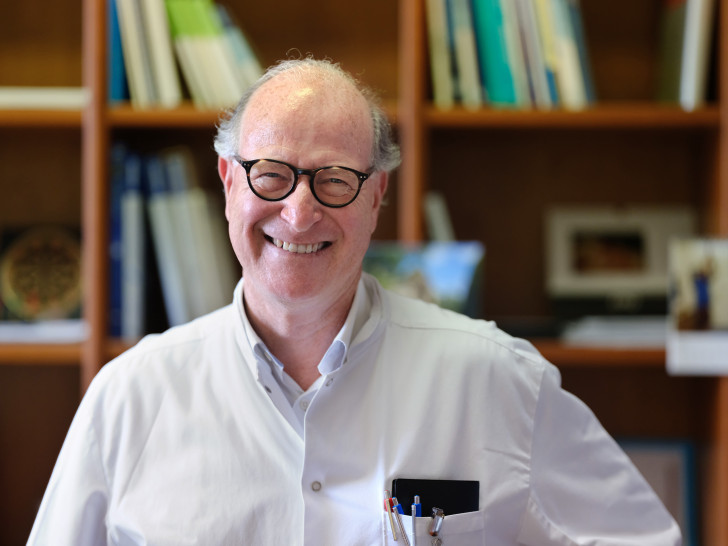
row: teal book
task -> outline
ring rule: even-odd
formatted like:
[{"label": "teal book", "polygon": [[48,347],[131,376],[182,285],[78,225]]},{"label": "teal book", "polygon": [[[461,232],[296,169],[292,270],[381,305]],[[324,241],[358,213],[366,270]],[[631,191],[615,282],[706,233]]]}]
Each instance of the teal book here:
[{"label": "teal book", "polygon": [[111,104],[129,100],[129,92],[122,48],[121,34],[115,0],[107,0],[108,46],[107,44],[108,100]]},{"label": "teal book", "polygon": [[473,16],[480,67],[488,100],[493,106],[518,105],[518,98],[514,78],[510,64],[505,31],[505,23],[503,11],[499,0],[473,0]]}]

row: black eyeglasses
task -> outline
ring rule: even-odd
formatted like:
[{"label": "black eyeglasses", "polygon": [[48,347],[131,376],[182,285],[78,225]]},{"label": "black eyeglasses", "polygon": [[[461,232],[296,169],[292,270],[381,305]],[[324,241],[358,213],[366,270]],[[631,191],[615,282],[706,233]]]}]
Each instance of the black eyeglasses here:
[{"label": "black eyeglasses", "polygon": [[348,205],[354,201],[358,195],[364,182],[369,178],[370,173],[366,173],[342,166],[328,166],[315,169],[301,169],[281,161],[269,159],[244,160],[236,155],[235,160],[239,162],[246,171],[249,186],[255,195],[262,199],[269,201],[279,201],[284,199],[295,190],[300,175],[308,175],[311,192],[319,203],[328,207],[340,208]]}]

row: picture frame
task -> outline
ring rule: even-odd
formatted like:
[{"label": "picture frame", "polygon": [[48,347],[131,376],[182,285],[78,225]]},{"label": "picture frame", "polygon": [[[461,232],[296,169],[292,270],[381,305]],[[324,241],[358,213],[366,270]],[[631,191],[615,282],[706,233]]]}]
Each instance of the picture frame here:
[{"label": "picture frame", "polygon": [[546,287],[548,295],[553,299],[579,299],[598,298],[616,300],[622,299],[659,298],[665,301],[668,285],[668,249],[670,240],[677,237],[689,237],[695,233],[695,214],[689,207],[649,207],[627,206],[599,207],[573,207],[559,206],[547,210],[545,235]]},{"label": "picture frame", "polygon": [[401,295],[423,300],[474,318],[482,318],[481,300],[483,293],[483,271],[485,256],[485,246],[477,241],[435,241],[416,243],[408,243],[397,241],[372,241],[363,261],[363,270],[377,278],[384,288]]},{"label": "picture frame", "polygon": [[670,314],[668,324],[666,355],[668,373],[676,375],[728,375],[728,239],[695,238],[691,239],[679,239],[672,241],[670,249]]},{"label": "picture frame", "polygon": [[683,546],[698,546],[698,511],[696,450],[692,441],[680,439],[644,439],[622,438],[618,443],[658,496],[677,523],[683,533]]}]

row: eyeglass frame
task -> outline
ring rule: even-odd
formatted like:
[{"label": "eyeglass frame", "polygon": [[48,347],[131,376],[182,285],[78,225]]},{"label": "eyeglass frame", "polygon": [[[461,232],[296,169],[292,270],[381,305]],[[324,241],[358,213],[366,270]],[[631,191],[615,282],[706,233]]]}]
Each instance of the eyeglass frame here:
[{"label": "eyeglass frame", "polygon": [[[362,172],[352,168],[338,165],[332,165],[311,169],[302,169],[283,161],[266,158],[261,158],[253,160],[245,160],[235,154],[234,159],[242,166],[246,173],[248,184],[252,192],[258,197],[266,201],[275,202],[283,200],[292,194],[297,187],[299,180],[299,176],[304,175],[309,176],[309,186],[312,194],[317,201],[324,206],[331,208],[341,208],[349,205],[355,201],[358,196],[365,181],[370,177],[372,173]],[[333,168],[342,169],[351,172],[357,176],[358,182],[358,186],[355,194],[348,202],[341,204],[332,204],[324,202],[316,193],[313,182],[317,173],[324,170]],[[265,197],[256,190],[250,178],[250,171],[253,165],[261,161],[266,161],[283,165],[289,168],[294,174],[294,179],[290,189],[285,194],[280,197],[274,198]]]}]

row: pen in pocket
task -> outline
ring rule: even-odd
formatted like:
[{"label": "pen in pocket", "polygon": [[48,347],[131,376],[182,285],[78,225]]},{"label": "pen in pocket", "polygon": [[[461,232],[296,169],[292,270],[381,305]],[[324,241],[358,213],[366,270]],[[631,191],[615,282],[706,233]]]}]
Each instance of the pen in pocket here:
[{"label": "pen in pocket", "polygon": [[416,531],[416,518],[421,516],[421,506],[419,494],[414,496],[414,501],[411,506],[411,528],[412,542],[412,546],[416,546],[417,542]]},{"label": "pen in pocket", "polygon": [[384,490],[384,502],[386,511],[387,511],[390,522],[391,529],[394,541],[397,541],[397,535],[395,527],[395,524],[392,512],[392,508],[390,494],[389,490]]},{"label": "pen in pocket", "polygon": [[407,546],[411,546],[409,540],[405,531],[401,516],[404,512],[402,507],[394,496],[390,499],[391,507],[391,511],[394,515],[399,529],[404,541]]}]

